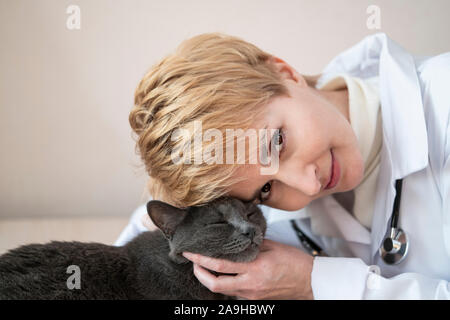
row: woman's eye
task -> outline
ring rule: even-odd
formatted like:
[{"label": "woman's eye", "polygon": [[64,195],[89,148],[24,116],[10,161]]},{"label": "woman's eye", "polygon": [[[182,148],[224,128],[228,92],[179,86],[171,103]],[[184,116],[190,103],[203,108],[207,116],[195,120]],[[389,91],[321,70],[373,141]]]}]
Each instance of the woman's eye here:
[{"label": "woman's eye", "polygon": [[271,188],[271,184],[272,183],[268,182],[261,188],[260,198],[261,202],[267,200],[270,194]]},{"label": "woman's eye", "polygon": [[284,141],[283,132],[282,134],[282,129],[277,129],[273,137],[274,146],[278,152],[282,149]]}]

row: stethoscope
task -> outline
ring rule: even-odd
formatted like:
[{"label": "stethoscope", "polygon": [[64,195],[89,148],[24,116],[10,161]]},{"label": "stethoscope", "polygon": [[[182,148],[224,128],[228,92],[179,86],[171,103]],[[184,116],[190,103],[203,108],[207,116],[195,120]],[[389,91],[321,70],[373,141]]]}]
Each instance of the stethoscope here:
[{"label": "stethoscope", "polygon": [[[408,252],[409,242],[407,234],[400,228],[398,226],[400,204],[402,189],[402,185],[403,179],[396,180],[396,186],[395,184],[396,191],[390,225],[390,231],[379,249],[380,256],[385,263],[391,265],[398,264],[404,260]],[[295,220],[290,220],[293,229],[304,248],[313,256],[328,256],[321,247],[305,234],[301,230],[298,226]]]}]

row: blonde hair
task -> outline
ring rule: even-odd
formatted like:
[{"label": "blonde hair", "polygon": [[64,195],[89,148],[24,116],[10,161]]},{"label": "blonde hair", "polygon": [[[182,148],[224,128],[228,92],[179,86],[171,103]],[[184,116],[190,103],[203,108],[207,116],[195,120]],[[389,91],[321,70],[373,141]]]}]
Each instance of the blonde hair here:
[{"label": "blonde hair", "polygon": [[203,131],[214,128],[223,132],[227,129],[246,129],[265,111],[261,107],[268,103],[271,98],[289,93],[278,71],[269,61],[272,56],[253,45],[239,38],[216,32],[198,35],[184,41],[178,47],[173,54],[169,54],[151,68],[140,82],[135,92],[134,106],[129,116],[130,125],[137,136],[135,152],[139,153],[150,177],[148,187],[152,197],[180,207],[204,204],[226,194],[230,186],[237,182],[240,178],[232,178],[237,168],[237,164],[173,163],[171,156],[172,150],[181,150],[188,145],[194,147],[191,157],[202,151],[195,149],[193,131],[190,136],[173,141],[172,135],[176,129],[192,127],[194,121],[201,121]]}]

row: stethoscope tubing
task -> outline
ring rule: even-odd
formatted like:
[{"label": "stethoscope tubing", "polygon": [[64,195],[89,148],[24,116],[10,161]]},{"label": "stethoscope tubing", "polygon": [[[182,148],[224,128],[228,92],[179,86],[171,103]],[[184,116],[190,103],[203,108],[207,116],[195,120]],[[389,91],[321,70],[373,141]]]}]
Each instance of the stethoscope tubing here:
[{"label": "stethoscope tubing", "polygon": [[[390,227],[390,235],[384,239],[383,243],[380,248],[380,257],[388,264],[397,264],[404,260],[408,252],[409,242],[407,235],[403,230],[398,228],[398,224],[400,213],[400,206],[402,191],[403,179],[397,179],[395,185],[396,192],[391,218]],[[313,256],[327,256],[321,247],[305,234],[301,231],[294,219],[289,221],[300,242],[307,251]],[[401,248],[400,252],[391,253],[384,251],[384,243],[387,239],[394,240],[401,240]],[[394,259],[393,255],[396,255]]]}]

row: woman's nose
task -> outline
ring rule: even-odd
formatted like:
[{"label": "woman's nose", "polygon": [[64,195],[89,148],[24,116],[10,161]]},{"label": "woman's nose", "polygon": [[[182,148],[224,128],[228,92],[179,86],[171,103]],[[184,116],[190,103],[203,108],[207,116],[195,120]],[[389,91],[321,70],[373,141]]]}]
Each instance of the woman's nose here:
[{"label": "woman's nose", "polygon": [[291,172],[287,172],[284,177],[285,183],[294,188],[309,196],[313,196],[320,192],[322,187],[320,180],[319,172],[318,167],[314,164],[310,164],[302,168],[300,167],[292,168]]}]

